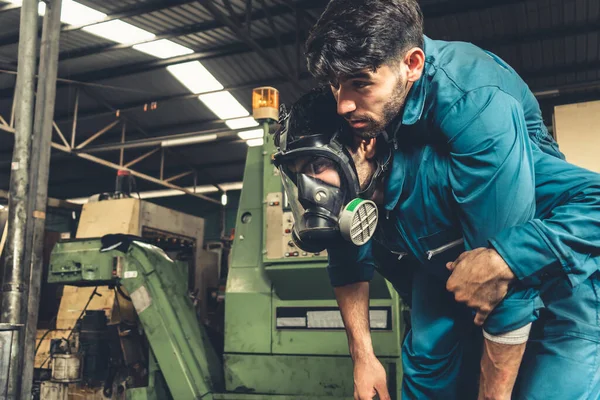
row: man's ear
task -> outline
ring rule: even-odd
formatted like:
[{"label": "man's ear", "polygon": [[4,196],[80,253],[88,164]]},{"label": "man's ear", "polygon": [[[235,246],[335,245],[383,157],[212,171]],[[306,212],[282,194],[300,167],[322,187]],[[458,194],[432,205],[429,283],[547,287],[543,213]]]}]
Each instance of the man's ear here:
[{"label": "man's ear", "polygon": [[425,57],[424,51],[420,48],[416,47],[409,50],[406,54],[404,61],[408,68],[408,73],[407,77],[409,82],[414,82],[420,79],[422,75],[424,67]]}]

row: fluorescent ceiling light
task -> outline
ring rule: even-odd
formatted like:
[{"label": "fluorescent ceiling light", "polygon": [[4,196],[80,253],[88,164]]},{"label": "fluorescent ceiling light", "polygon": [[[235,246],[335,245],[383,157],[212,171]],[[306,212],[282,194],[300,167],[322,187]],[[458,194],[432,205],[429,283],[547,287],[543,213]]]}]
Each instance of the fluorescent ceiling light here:
[{"label": "fluorescent ceiling light", "polygon": [[235,130],[247,128],[254,127],[259,125],[257,121],[252,117],[245,117],[243,118],[233,119],[225,121],[226,124],[230,129]]},{"label": "fluorescent ceiling light", "polygon": [[240,117],[244,117],[249,115],[249,113],[227,90],[222,92],[200,95],[199,98],[211,111],[216,114],[219,119],[224,120]]},{"label": "fluorescent ceiling light", "polygon": [[191,144],[213,141],[217,139],[217,134],[200,135],[184,138],[173,139],[162,141],[161,144],[162,147],[171,147],[184,145]]},{"label": "fluorescent ceiling light", "polygon": [[133,49],[137,50],[144,53],[163,59],[174,57],[186,54],[190,54],[193,53],[193,50],[178,44],[166,39],[159,40],[133,46]]},{"label": "fluorescent ceiling light", "polygon": [[[45,12],[46,6],[44,2],[39,2],[38,5],[38,14],[42,16],[46,13]],[[14,4],[20,6],[22,6],[22,0],[4,0],[7,1],[9,3]]]},{"label": "fluorescent ceiling light", "polygon": [[251,147],[262,146],[264,142],[262,137],[257,139],[253,139],[249,140],[246,142],[249,147]]},{"label": "fluorescent ceiling light", "polygon": [[185,63],[168,66],[167,70],[178,80],[193,93],[204,93],[206,92],[222,90],[224,88],[205,67],[198,61],[193,61]]},{"label": "fluorescent ceiling light", "polygon": [[263,129],[254,129],[256,130],[252,130],[241,132],[239,132],[238,135],[242,140],[258,139],[262,139],[264,134],[264,133]]},{"label": "fluorescent ceiling light", "polygon": [[129,43],[149,40],[155,37],[155,35],[149,32],[122,21],[120,20],[114,20],[84,27],[83,30],[98,36],[120,43]]},{"label": "fluorescent ceiling light", "polygon": [[[81,25],[103,20],[108,15],[71,0],[62,0],[61,17],[61,22],[73,25]],[[42,1],[40,5],[44,4]]]}]

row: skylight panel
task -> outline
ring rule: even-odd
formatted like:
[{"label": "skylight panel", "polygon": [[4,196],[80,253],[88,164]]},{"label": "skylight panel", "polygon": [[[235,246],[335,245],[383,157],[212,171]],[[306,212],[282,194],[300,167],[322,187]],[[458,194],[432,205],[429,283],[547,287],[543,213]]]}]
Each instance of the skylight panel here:
[{"label": "skylight panel", "polygon": [[258,139],[253,139],[246,141],[246,144],[250,147],[262,146],[264,143],[263,137]]},{"label": "skylight panel", "polygon": [[149,32],[122,21],[120,20],[114,20],[110,21],[88,26],[81,28],[85,31],[112,41],[123,44],[149,40],[155,37],[155,35]]},{"label": "skylight panel", "polygon": [[228,127],[233,130],[248,128],[257,126],[259,125],[257,121],[252,117],[243,117],[245,118],[232,119],[225,122]]},{"label": "skylight panel", "polygon": [[247,140],[263,138],[264,133],[263,129],[256,129],[252,130],[240,132],[239,131],[238,136],[243,140]]},{"label": "skylight panel", "polygon": [[166,39],[161,39],[159,40],[140,44],[133,46],[133,49],[137,50],[144,53],[163,59],[174,57],[182,55],[189,54],[193,53],[193,50],[186,47],[178,44]]},{"label": "skylight panel", "polygon": [[223,92],[212,93],[199,96],[199,99],[212,111],[216,114],[218,118],[225,120],[233,118],[249,116],[249,112],[227,91],[221,91]]},{"label": "skylight panel", "polygon": [[190,62],[172,65],[167,67],[167,70],[178,80],[193,93],[202,93],[221,90],[224,88],[205,67],[198,61],[192,61]]}]

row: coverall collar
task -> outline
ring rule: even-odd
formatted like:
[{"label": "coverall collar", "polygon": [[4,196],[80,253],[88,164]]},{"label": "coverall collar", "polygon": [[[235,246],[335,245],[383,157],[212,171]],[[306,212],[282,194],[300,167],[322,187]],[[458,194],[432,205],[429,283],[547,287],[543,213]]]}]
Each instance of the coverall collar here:
[{"label": "coverall collar", "polygon": [[430,72],[431,66],[429,62],[431,57],[428,53],[434,45],[431,39],[424,35],[424,43],[423,50],[425,54],[425,66],[421,78],[414,83],[408,95],[404,106],[401,124],[397,124],[394,130],[395,132],[403,125],[413,125],[420,120],[423,114],[427,93],[427,77],[431,71]]},{"label": "coverall collar", "polygon": [[401,156],[396,151],[392,155],[393,158],[391,167],[388,173],[387,180],[385,184],[384,195],[384,208],[388,211],[392,210],[397,204],[402,193],[402,190],[404,186],[405,172],[405,165]]},{"label": "coverall collar", "polygon": [[[428,56],[428,52],[433,50],[434,42],[424,34],[424,43],[423,50],[425,54],[425,65],[421,78],[414,83],[408,95],[401,115],[395,118],[386,129],[389,135],[397,140],[399,136],[399,130],[404,126],[408,126],[413,125],[421,119],[423,114],[427,95],[427,79],[431,72],[431,62],[432,56]],[[392,210],[398,202],[401,196],[403,189],[405,180],[410,168],[407,168],[407,158],[405,153],[394,152],[392,164],[385,187],[384,198],[384,206],[387,211]]]},{"label": "coverall collar", "polygon": [[417,174],[423,159],[425,147],[421,146],[408,145],[407,148],[394,151],[392,155],[393,159],[386,179],[384,191],[384,208],[388,211],[394,209],[402,198],[409,196],[414,188]]}]

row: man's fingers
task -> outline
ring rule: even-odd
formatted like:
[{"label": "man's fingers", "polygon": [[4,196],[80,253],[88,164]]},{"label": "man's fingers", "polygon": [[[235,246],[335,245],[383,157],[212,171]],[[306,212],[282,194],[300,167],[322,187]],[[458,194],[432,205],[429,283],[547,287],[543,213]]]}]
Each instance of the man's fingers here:
[{"label": "man's fingers", "polygon": [[384,383],[380,384],[375,387],[376,390],[380,400],[391,400],[391,398],[388,391],[387,384],[385,381]]},{"label": "man's fingers", "polygon": [[455,261],[456,264],[460,263],[460,262],[468,256],[471,252],[472,251],[466,251],[462,253],[461,253]]},{"label": "man's fingers", "polygon": [[466,251],[462,253],[461,253],[456,260],[452,262],[448,262],[445,267],[451,271],[453,271],[470,253],[470,251]]},{"label": "man's fingers", "polygon": [[482,326],[489,314],[489,312],[483,311],[478,311],[476,314],[474,321],[474,323],[478,326]]}]

